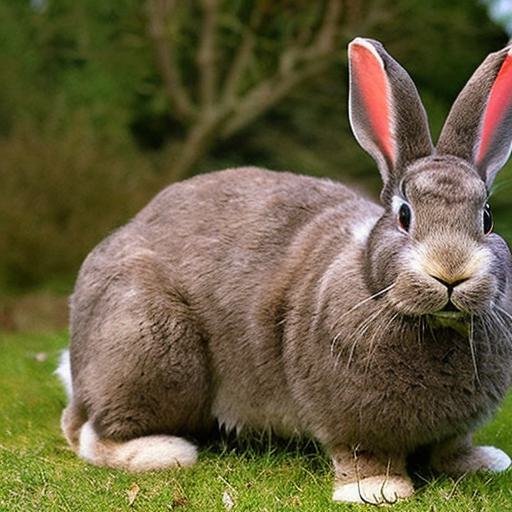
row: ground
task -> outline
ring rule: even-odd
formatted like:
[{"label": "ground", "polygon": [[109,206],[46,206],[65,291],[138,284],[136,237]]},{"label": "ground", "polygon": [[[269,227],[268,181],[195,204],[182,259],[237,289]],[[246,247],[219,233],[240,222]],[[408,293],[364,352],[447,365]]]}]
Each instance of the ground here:
[{"label": "ground", "polygon": [[[193,469],[138,475],[96,468],[79,460],[68,448],[59,431],[59,416],[65,402],[64,393],[53,374],[59,352],[67,344],[66,333],[54,334],[0,334],[0,511],[16,512],[45,511],[100,512],[125,510],[151,512],[172,510],[205,512],[216,511],[352,511],[364,510],[368,506],[342,505],[331,502],[332,475],[327,458],[315,446],[294,444],[287,446],[270,440],[248,443],[235,443],[225,440],[214,443],[200,454],[199,462]],[[393,506],[393,511],[461,512],[512,511],[512,470],[502,475],[476,475],[456,480],[440,478],[424,484],[412,500]],[[476,435],[481,444],[492,444],[512,454],[512,396],[510,396],[494,420]]]}]

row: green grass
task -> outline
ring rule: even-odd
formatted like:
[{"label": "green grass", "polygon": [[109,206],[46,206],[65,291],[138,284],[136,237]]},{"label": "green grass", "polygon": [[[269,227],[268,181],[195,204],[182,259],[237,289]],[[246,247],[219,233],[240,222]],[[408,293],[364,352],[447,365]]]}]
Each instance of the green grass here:
[{"label": "green grass", "polygon": [[[65,401],[63,392],[52,374],[59,352],[67,343],[65,335],[0,335],[0,511],[125,511],[227,511],[223,498],[226,492],[234,503],[233,511],[350,511],[365,510],[365,506],[335,504],[330,501],[332,477],[327,457],[310,446],[283,446],[273,443],[235,443],[220,441],[201,453],[199,462],[193,469],[138,475],[92,467],[79,460],[68,448],[60,434],[59,417]],[[512,511],[512,472],[496,476],[482,475],[468,476],[459,481],[441,478],[422,487],[414,498],[393,507],[396,511],[458,512],[465,511]],[[480,443],[496,445],[512,454],[512,397],[509,397],[496,419],[476,436]],[[138,490],[132,505],[129,501],[129,490]]]}]

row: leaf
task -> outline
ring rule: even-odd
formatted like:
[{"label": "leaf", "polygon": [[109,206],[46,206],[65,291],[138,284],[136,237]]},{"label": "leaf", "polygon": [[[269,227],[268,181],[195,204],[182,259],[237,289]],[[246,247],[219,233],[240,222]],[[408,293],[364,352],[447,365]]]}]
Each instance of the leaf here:
[{"label": "leaf", "polygon": [[188,501],[187,497],[180,492],[176,492],[178,493],[175,493],[172,500],[171,505],[174,509],[175,506],[176,508],[181,507],[186,507],[188,503]]},{"label": "leaf", "polygon": [[134,482],[131,486],[129,490],[127,491],[128,499],[128,506],[132,506],[140,490],[140,488],[137,483]]},{"label": "leaf", "polygon": [[227,491],[224,491],[222,498],[222,502],[224,505],[225,509],[229,511],[232,510],[235,504],[232,497],[230,495]]}]

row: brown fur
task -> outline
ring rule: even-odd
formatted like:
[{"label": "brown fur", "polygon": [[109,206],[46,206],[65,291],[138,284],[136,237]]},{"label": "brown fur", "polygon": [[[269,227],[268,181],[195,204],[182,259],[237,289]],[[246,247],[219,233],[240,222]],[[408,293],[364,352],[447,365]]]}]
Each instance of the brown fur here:
[{"label": "brown fur", "polygon": [[[509,250],[501,238],[482,234],[481,212],[487,196],[485,184],[470,163],[453,156],[424,156],[425,143],[414,160],[408,147],[407,162],[383,174],[388,191],[383,208],[333,181],[251,168],[234,169],[196,177],[165,189],[129,223],[101,243],[84,262],[71,301],[71,363],[74,393],[63,422],[69,425],[68,439],[76,445],[80,426],[87,418],[101,440],[121,442],[150,434],[193,435],[209,430],[216,421],[229,428],[272,429],[283,434],[299,433],[317,438],[334,458],[337,484],[364,479],[380,482],[393,475],[398,497],[406,497],[412,488],[405,471],[405,457],[422,446],[432,446],[437,466],[446,470],[441,447],[449,443],[446,460],[457,459],[453,439],[463,439],[495,411],[510,384],[512,357],[510,331],[512,265]],[[452,293],[453,303],[468,314],[458,330],[430,318],[447,303],[447,289],[438,279],[448,283],[467,278]],[[412,205],[413,219],[409,235],[397,227],[396,197]],[[459,453],[464,457],[473,452],[467,447]]]}]

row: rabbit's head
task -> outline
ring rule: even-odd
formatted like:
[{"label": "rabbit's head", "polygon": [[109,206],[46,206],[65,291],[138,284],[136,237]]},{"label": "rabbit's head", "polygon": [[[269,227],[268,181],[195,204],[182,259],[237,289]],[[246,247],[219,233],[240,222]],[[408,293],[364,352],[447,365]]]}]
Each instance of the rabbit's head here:
[{"label": "rabbit's head", "polygon": [[511,261],[508,246],[498,235],[492,233],[492,216],[488,202],[490,189],[496,175],[509,157],[512,138],[512,51],[507,48],[488,56],[469,81],[455,102],[444,126],[436,148],[432,144],[425,112],[416,89],[409,75],[384,49],[380,43],[367,39],[357,38],[349,44],[350,80],[349,112],[351,125],[357,141],[376,161],[384,183],[381,198],[386,211],[369,235],[365,264],[365,274],[372,293],[384,293],[398,312],[408,315],[436,314],[442,316],[482,315],[508,300]]}]

